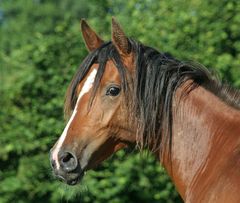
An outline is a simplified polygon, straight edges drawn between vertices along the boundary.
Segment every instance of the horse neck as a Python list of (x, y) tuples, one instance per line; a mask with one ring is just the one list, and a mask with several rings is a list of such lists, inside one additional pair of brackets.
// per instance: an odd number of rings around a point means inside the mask
[[(224, 103), (223, 101), (212, 93), (199, 86), (183, 99), (179, 99), (184, 87), (180, 88), (177, 92), (173, 104), (173, 128), (172, 147), (171, 162), (167, 157), (162, 157), (163, 163), (169, 174), (173, 180), (182, 198), (188, 202), (201, 202), (200, 199), (204, 202), (220, 202), (210, 198), (206, 193), (215, 198), (213, 193), (220, 192), (226, 185), (228, 181), (231, 187), (233, 183), (240, 185), (240, 172), (239, 168), (240, 164), (240, 112)], [(233, 173), (229, 177), (229, 172)], [(224, 199), (228, 201), (230, 199)]]

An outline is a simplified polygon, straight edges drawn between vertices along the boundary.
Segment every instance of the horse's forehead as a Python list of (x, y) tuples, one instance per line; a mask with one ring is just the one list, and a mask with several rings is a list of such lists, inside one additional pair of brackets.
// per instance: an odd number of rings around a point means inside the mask
[[(113, 61), (109, 60), (110, 61), (107, 61), (105, 69), (101, 82), (101, 83), (105, 84), (103, 83), (120, 83), (120, 76), (118, 71)], [(88, 73), (85, 77), (79, 84), (77, 88), (77, 93), (78, 95), (81, 91), (87, 79), (95, 68), (98, 71), (99, 64), (95, 63), (94, 63), (88, 72)]]
[(95, 63), (95, 64), (92, 65), (92, 66), (86, 75), (83, 79), (78, 85), (76, 90), (77, 94), (78, 96), (81, 91), (85, 83), (89, 77), (91, 73), (95, 70), (97, 71), (99, 66), (99, 65)]
[(120, 76), (118, 70), (113, 62), (113, 60), (112, 62), (111, 60), (107, 62), (106, 65), (105, 71), (103, 76), (102, 81), (103, 83), (107, 82), (111, 82), (120, 83)]

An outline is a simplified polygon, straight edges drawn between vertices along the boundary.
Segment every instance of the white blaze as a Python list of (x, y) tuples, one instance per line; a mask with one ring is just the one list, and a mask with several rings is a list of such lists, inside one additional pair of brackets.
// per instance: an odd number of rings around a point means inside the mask
[(54, 161), (56, 162), (56, 166), (58, 170), (60, 166), (59, 163), (58, 158), (58, 154), (67, 135), (69, 127), (71, 124), (77, 112), (77, 110), (78, 104), (84, 94), (86, 94), (91, 88), (94, 82), (95, 77), (97, 72), (97, 69), (93, 69), (92, 71), (85, 82), (80, 92), (73, 112), (64, 130), (57, 143), (57, 145), (53, 152), (52, 156)]

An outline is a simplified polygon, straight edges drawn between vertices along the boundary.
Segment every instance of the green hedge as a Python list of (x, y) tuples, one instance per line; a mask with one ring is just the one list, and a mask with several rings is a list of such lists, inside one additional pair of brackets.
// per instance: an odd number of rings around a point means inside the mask
[(120, 151), (94, 171), (89, 171), (80, 186), (68, 187), (54, 179), (49, 165), (48, 152), (64, 128), (63, 112), (62, 110), (65, 91), (74, 73), (84, 57), (87, 53), (79, 31), (79, 19), (83, 17), (89, 19), (89, 23), (106, 39), (110, 40), (110, 20), (112, 15), (116, 16), (127, 33), (131, 36), (147, 44), (185, 60), (196, 60), (208, 67), (215, 68), (222, 78), (235, 86), (240, 88), (240, 4), (238, 0), (220, 1), (202, 0), (175, 1), (141, 0), (116, 1), (104, 0), (77, 1), (51, 0), (3, 0), (0, 7), (1, 49), (1, 64), (0, 135), (0, 203), (19, 202), (97, 202), (101, 203), (109, 202), (113, 203), (134, 202), (181, 202), (181, 201), (167, 175), (152, 156), (129, 151)]

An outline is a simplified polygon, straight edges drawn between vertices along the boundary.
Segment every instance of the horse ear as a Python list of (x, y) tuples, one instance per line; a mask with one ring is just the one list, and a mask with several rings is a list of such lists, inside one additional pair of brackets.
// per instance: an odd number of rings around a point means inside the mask
[(115, 46), (121, 55), (128, 55), (130, 52), (130, 45), (128, 39), (122, 29), (118, 22), (116, 21), (114, 17), (112, 19), (112, 41)]
[(81, 19), (81, 29), (83, 37), (84, 38), (85, 44), (87, 48), (90, 52), (96, 49), (101, 46), (104, 42), (96, 33), (96, 32), (91, 29), (91, 28), (84, 19)]

